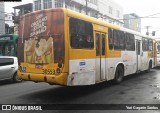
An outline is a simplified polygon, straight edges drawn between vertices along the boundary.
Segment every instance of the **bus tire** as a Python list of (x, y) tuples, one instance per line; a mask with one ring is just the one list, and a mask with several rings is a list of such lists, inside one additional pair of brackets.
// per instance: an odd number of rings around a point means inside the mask
[(152, 67), (152, 61), (150, 61), (148, 66), (147, 73), (150, 72), (150, 71)]
[(123, 79), (124, 75), (124, 70), (121, 65), (118, 65), (116, 69), (114, 82), (117, 84), (121, 83)]
[(21, 82), (22, 80), (23, 79), (19, 79), (17, 75), (17, 74), (16, 72), (13, 76), (13, 81), (16, 82)]

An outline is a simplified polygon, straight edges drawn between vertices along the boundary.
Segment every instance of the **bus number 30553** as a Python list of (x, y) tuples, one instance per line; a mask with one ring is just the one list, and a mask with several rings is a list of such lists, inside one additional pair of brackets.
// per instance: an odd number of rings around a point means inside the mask
[(54, 75), (55, 74), (55, 70), (53, 69), (43, 69), (43, 74), (49, 74)]

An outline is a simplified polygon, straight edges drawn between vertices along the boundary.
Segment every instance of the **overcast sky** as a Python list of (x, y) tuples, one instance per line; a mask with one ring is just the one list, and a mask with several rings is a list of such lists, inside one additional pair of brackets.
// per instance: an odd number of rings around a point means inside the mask
[[(159, 14), (156, 13), (160, 13), (160, 0), (113, 0), (123, 7), (123, 13), (126, 14), (130, 13), (134, 13), (140, 16), (140, 17), (156, 14), (154, 17), (160, 17), (160, 14)], [(146, 31), (145, 26), (151, 26), (150, 31), (150, 32), (154, 30), (160, 30), (160, 18), (145, 18), (147, 19), (142, 19), (142, 26), (143, 34)], [(32, 3), (34, 1), (32, 0), (22, 0), (22, 2), (11, 2), (5, 3), (5, 12), (13, 12), (13, 8), (11, 7), (16, 6), (22, 4), (28, 3)], [(160, 31), (157, 31), (157, 33), (160, 33)]]
[[(134, 13), (140, 16), (141, 17), (147, 16), (149, 15), (158, 14), (153, 16), (154, 17), (160, 17), (160, 0), (113, 0), (123, 7), (123, 13), (126, 14), (130, 13)], [(156, 30), (160, 30), (160, 18), (144, 18), (146, 19), (142, 19), (142, 31), (144, 34), (147, 30), (146, 31), (145, 26), (151, 26), (149, 31), (152, 32), (154, 30), (158, 32), (157, 33), (158, 36), (160, 33), (160, 31), (158, 31)]]
[(33, 0), (22, 0), (22, 2), (5, 2), (5, 12), (10, 12), (8, 13), (13, 12), (14, 12), (13, 8), (11, 7), (17, 6), (23, 4), (29, 3), (33, 3)]

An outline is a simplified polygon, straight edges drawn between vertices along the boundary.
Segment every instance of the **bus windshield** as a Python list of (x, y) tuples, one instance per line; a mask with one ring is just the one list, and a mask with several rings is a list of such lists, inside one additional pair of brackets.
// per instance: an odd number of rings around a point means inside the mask
[(5, 46), (5, 50), (4, 55), (7, 56), (14, 56), (14, 50), (15, 52), (14, 44), (12, 43), (10, 44), (6, 44)]
[(0, 35), (0, 56), (17, 56), (17, 49), (18, 39), (18, 35), (16, 34), (4, 34)]
[(13, 43), (0, 43), (0, 56), (15, 56), (15, 44)]

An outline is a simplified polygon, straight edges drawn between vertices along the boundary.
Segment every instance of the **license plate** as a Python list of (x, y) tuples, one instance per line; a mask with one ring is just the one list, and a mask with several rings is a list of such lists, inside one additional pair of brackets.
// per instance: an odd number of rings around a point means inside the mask
[(38, 64), (34, 67), (37, 68), (43, 68), (43, 65), (39, 64)]

